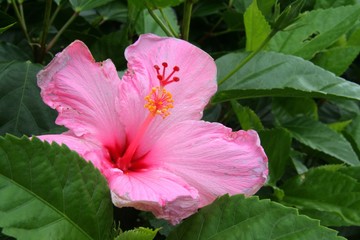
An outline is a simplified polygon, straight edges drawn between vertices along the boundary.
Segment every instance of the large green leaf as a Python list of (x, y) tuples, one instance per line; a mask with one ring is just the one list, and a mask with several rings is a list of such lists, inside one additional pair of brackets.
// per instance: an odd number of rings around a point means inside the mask
[(259, 48), (260, 46), (271, 32), (271, 28), (261, 11), (259, 9), (257, 3), (257, 1), (255, 0), (247, 9), (244, 15), (244, 20), (246, 35), (246, 50), (249, 51), (253, 51)]
[(139, 9), (143, 9), (147, 7), (154, 8), (165, 8), (167, 7), (179, 5), (180, 3), (184, 1), (185, 0), (132, 0), (131, 2)]
[(46, 132), (56, 127), (55, 123), (55, 112), (44, 104), (40, 96), (40, 90), (36, 84), (36, 74), (42, 67), (28, 62), (8, 62), (6, 63), (0, 63), (0, 107), (1, 111), (0, 118), (0, 135), (4, 135), (6, 133), (10, 133), (19, 136), (24, 134), (31, 135), (37, 135)]
[(318, 120), (318, 111), (317, 106), (314, 100), (310, 98), (273, 98), (272, 103), (272, 112), (277, 122), (285, 122), (299, 117), (306, 116), (313, 119)]
[(114, 0), (69, 0), (69, 1), (72, 6), (74, 10), (74, 11), (79, 12), (96, 8), (106, 4)]
[[(323, 224), (333, 226), (360, 225), (360, 181), (338, 170), (340, 166), (327, 166), (309, 170), (309, 171), (301, 175), (299, 175), (288, 181), (281, 187), (284, 191), (285, 195), (282, 201), (289, 205), (298, 207), (302, 212), (312, 217), (320, 219)], [(359, 171), (359, 167), (353, 167), (358, 171)]]
[(26, 61), (30, 59), (30, 55), (29, 57), (24, 50), (15, 45), (8, 42), (0, 42), (0, 62), (20, 61)]
[(316, 0), (315, 3), (314, 9), (321, 8), (330, 8), (339, 7), (345, 5), (350, 5), (355, 4), (356, 0)]
[[(268, 96), (310, 97), (321, 97), (325, 98), (338, 97), (360, 100), (360, 86), (354, 83), (345, 80), (315, 65), (310, 62), (294, 56), (271, 52), (263, 52), (258, 54), (249, 62), (221, 85), (218, 92), (213, 99), (214, 102), (219, 102), (234, 99)], [(216, 60), (219, 81), (232, 71), (236, 65), (244, 59), (247, 55), (246, 53), (230, 53)]]
[[(162, 29), (155, 21), (151, 16), (148, 10), (143, 10), (136, 22), (136, 30), (138, 34), (148, 33), (152, 33), (161, 36), (167, 36), (165, 32)], [(153, 12), (167, 25), (172, 27), (175, 33), (178, 34), (180, 33), (180, 30), (175, 12), (172, 8), (168, 7), (161, 10), (154, 10)], [(160, 14), (162, 10), (162, 12), (164, 15)]]
[(104, 240), (108, 239), (112, 229), (112, 207), (109, 190), (106, 181), (100, 173), (91, 163), (87, 163), (74, 152), (71, 152), (66, 146), (50, 145), (35, 138), (31, 140), (25, 137), (20, 139), (8, 135), (4, 138), (0, 136), (0, 226), (5, 234), (21, 239), (29, 240), (34, 239), (93, 239)]
[(313, 149), (320, 151), (338, 159), (341, 161), (350, 165), (360, 165), (360, 162), (350, 143), (340, 134), (336, 132), (331, 129), (326, 125), (320, 122), (307, 117), (299, 117), (280, 124), (281, 126), (287, 129), (292, 135), (296, 139), (300, 142), (308, 146)]
[(296, 209), (286, 207), (268, 200), (260, 200), (256, 197), (246, 198), (240, 195), (230, 197), (225, 195), (210, 205), (205, 207), (182, 223), (170, 233), (167, 239), (172, 240), (238, 240), (268, 239), (307, 240), (312, 239), (321, 240), (344, 239), (336, 236), (336, 231), (320, 226), (319, 221), (314, 220), (307, 217), (299, 215)]
[(360, 4), (356, 5), (350, 6), (344, 6), (336, 8), (315, 10), (303, 14), (297, 22), (297, 28), (291, 30), (279, 32), (272, 38), (268, 44), (268, 49), (288, 54), (299, 56), (305, 59), (310, 59), (318, 52), (328, 47), (332, 44), (342, 35), (351, 29), (356, 21), (359, 19), (360, 13)]
[[(105, 60), (111, 58), (117, 69), (126, 69), (126, 61), (123, 57), (119, 57), (119, 53), (125, 51), (126, 46), (131, 45), (127, 37), (128, 33), (127, 28), (124, 28), (120, 31), (116, 31), (109, 33), (111, 34), (104, 35), (99, 39), (92, 45), (90, 47), (92, 53), (95, 59), (99, 60)], [(113, 50), (116, 49), (116, 51)]]
[(289, 161), (290, 157), (290, 152), (292, 139), (290, 134), (286, 130), (279, 128), (275, 129), (265, 130), (259, 132), (261, 143), (268, 157), (269, 161), (269, 177), (268, 184), (272, 185), (276, 185), (276, 183), (282, 176), (284, 174), (285, 168)]

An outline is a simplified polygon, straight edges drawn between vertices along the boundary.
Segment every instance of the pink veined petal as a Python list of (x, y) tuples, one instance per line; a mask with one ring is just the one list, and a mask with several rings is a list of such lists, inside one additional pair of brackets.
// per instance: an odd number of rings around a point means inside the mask
[(119, 120), (119, 116), (116, 110), (115, 102), (118, 95), (118, 87), (120, 83), (116, 70), (112, 62), (108, 60), (101, 63), (96, 63), (85, 44), (80, 41), (75, 41), (66, 48), (53, 59), (48, 66), (38, 73), (38, 84), (41, 89), (41, 95), (45, 103), (57, 110), (59, 114), (56, 120), (57, 125), (63, 125), (69, 129), (76, 136), (96, 139), (103, 144), (113, 148), (124, 145), (124, 137), (123, 128)]
[(168, 62), (167, 74), (171, 72), (174, 66), (179, 66), (180, 72), (175, 72), (174, 76), (179, 77), (181, 81), (168, 84), (164, 87), (172, 94), (174, 102), (174, 108), (170, 109), (171, 114), (165, 119), (159, 116), (156, 117), (144, 136), (143, 141), (139, 149), (140, 155), (147, 152), (163, 132), (177, 122), (179, 122), (190, 119), (201, 119), (203, 110), (210, 98), (216, 91), (217, 87), (216, 80), (216, 66), (214, 61), (207, 53), (187, 42), (179, 39), (159, 37), (152, 34), (145, 34), (140, 36), (138, 41), (126, 49), (125, 54), (128, 61), (128, 72), (123, 76), (120, 88), (120, 99), (118, 108), (123, 114), (123, 121), (126, 126), (126, 131), (128, 136), (133, 136), (148, 114), (148, 110), (144, 108), (145, 102), (144, 97), (149, 94), (152, 87), (160, 85), (154, 65), (158, 65), (162, 68), (162, 62)]
[(210, 98), (217, 91), (216, 74), (216, 66), (214, 60), (206, 52), (187, 42), (180, 39), (173, 38), (161, 37), (151, 34), (145, 34), (140, 36), (137, 42), (127, 48), (125, 52), (125, 56), (128, 61), (128, 68), (137, 75), (136, 81), (150, 81), (152, 86), (158, 86), (159, 82), (154, 65), (158, 65), (161, 69), (160, 72), (162, 72), (162, 62), (168, 62), (167, 72), (170, 73), (175, 65), (181, 69), (173, 75), (181, 79), (177, 82), (171, 83), (164, 87), (173, 95), (174, 103), (174, 108), (172, 112), (180, 121), (191, 119), (201, 119), (203, 110)]
[(59, 145), (64, 144), (70, 148), (71, 150), (75, 151), (82, 157), (87, 161), (91, 161), (94, 165), (96, 167), (102, 172), (111, 167), (110, 161), (108, 161), (109, 157), (108, 152), (102, 147), (97, 143), (69, 135), (65, 134), (51, 135), (47, 135), (35, 136), (43, 141), (51, 142), (55, 142), (59, 144)]
[(243, 194), (248, 196), (256, 193), (265, 182), (268, 174), (267, 158), (260, 144), (259, 138), (256, 132), (252, 130), (232, 132), (232, 130), (217, 123), (211, 123), (200, 121), (190, 121), (180, 123), (167, 131), (159, 140), (148, 156), (148, 161), (154, 163), (161, 161), (162, 166), (173, 172), (199, 191), (200, 199), (200, 206), (206, 205), (213, 201), (216, 197), (227, 193), (231, 195), (236, 194)]
[(105, 174), (109, 182), (110, 188), (112, 192), (112, 199), (114, 204), (119, 207), (133, 207), (140, 210), (147, 211), (151, 211), (156, 217), (168, 220), (173, 224), (175, 224), (197, 211), (199, 202), (197, 190), (188, 185), (186, 182), (179, 177), (169, 172), (159, 169), (149, 169), (144, 171), (123, 173), (120, 169), (110, 169)]

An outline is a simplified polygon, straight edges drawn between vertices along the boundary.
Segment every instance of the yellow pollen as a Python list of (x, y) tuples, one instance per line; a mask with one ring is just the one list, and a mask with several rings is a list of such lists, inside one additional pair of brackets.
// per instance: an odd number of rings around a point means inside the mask
[(169, 109), (173, 108), (173, 101), (171, 93), (167, 91), (162, 87), (153, 87), (150, 93), (144, 99), (148, 102), (143, 106), (146, 108), (154, 115), (158, 114), (164, 118), (165, 118), (170, 115), (170, 113)]

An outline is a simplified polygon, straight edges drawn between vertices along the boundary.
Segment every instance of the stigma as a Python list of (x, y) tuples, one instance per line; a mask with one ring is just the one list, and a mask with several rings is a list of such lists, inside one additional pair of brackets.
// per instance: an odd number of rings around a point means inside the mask
[(148, 109), (153, 116), (157, 114), (161, 116), (162, 116), (163, 119), (170, 115), (170, 113), (169, 109), (173, 108), (173, 99), (171, 93), (167, 91), (167, 90), (160, 86), (161, 87), (154, 87), (152, 88), (150, 93), (145, 98), (146, 102), (147, 103), (143, 106)]
[(160, 70), (161, 70), (160, 67), (158, 65), (154, 65), (154, 67), (156, 71), (158, 80), (160, 81), (160, 86), (163, 87), (170, 83), (174, 82), (178, 82), (180, 80), (179, 77), (173, 76), (175, 73), (180, 71), (180, 69), (178, 66), (174, 66), (172, 72), (168, 75), (166, 75), (166, 70), (168, 66), (169, 65), (165, 62), (163, 62), (162, 65), (163, 69), (161, 73)]

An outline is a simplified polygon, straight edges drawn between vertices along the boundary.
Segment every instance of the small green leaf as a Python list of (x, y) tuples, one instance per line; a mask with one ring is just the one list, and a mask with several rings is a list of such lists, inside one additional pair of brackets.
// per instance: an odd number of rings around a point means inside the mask
[[(271, 52), (261, 52), (254, 57), (244, 66), (222, 84), (219, 86), (219, 90), (212, 100), (218, 102), (234, 99), (248, 98), (268, 96), (295, 97), (313, 97), (332, 98), (336, 97), (360, 100), (360, 85), (345, 80), (315, 65), (310, 62), (294, 56)], [(218, 72), (218, 80), (220, 81), (232, 71), (236, 65), (244, 59), (247, 55), (246, 53), (230, 53), (216, 60)]]
[(254, 51), (258, 49), (270, 33), (271, 32), (271, 28), (262, 13), (259, 9), (256, 0), (254, 0), (250, 6), (247, 9), (244, 15), (244, 20), (246, 35), (246, 50), (249, 51)]
[(359, 115), (353, 119), (350, 125), (349, 124), (345, 130), (347, 136), (352, 140), (350, 141), (354, 143), (354, 145), (358, 152), (360, 152), (360, 115)]
[[(341, 171), (342, 167), (341, 166), (329, 167), (326, 166), (313, 169), (288, 181), (281, 187), (285, 193), (283, 200), (286, 204), (298, 207), (302, 213), (305, 213), (311, 217), (320, 219), (323, 224), (333, 226), (339, 226), (360, 225), (360, 183), (358, 179), (355, 179)], [(353, 169), (359, 172), (359, 167), (349, 167), (343, 169)]]
[(25, 134), (29, 136), (33, 134), (36, 135), (47, 132), (56, 127), (55, 122), (56, 112), (44, 104), (40, 96), (40, 90), (37, 86), (36, 81), (36, 74), (41, 69), (41, 65), (36, 65), (29, 62), (4, 62), (0, 64), (0, 107), (1, 111), (0, 118), (0, 135), (4, 135), (6, 133), (10, 133), (19, 136)]
[(253, 129), (258, 131), (264, 129), (263, 125), (262, 125), (261, 121), (254, 111), (249, 108), (250, 107), (245, 107), (241, 105), (235, 101), (231, 101), (231, 104), (233, 109), (240, 124), (242, 129), (245, 130)]
[(273, 129), (260, 131), (259, 133), (261, 141), (261, 144), (263, 147), (269, 160), (269, 177), (268, 184), (275, 186), (277, 181), (281, 178), (285, 170), (286, 165), (289, 163), (289, 158), (291, 143), (292, 139), (290, 134), (283, 129), (279, 128), (277, 129)]
[(294, 119), (287, 122), (282, 123), (281, 126), (287, 129), (292, 135), (295, 139), (311, 148), (322, 152), (338, 159), (341, 161), (350, 165), (360, 165), (360, 162), (350, 143), (340, 134), (330, 129), (327, 125), (315, 120), (305, 117), (294, 118)]
[(296, 151), (296, 150), (291, 149), (290, 154), (290, 158), (294, 166), (296, 171), (298, 174), (302, 174), (308, 171), (308, 169), (305, 165), (304, 162), (304, 158), (306, 155), (304, 153)]
[(25, 137), (19, 139), (9, 135), (4, 138), (0, 136), (0, 225), (4, 234), (15, 237), (20, 240), (43, 239), (93, 239), (104, 240), (109, 239), (112, 227), (112, 206), (107, 182), (97, 169), (96, 170), (92, 164), (88, 163), (66, 147), (54, 144), (50, 145), (35, 138), (31, 140)]
[[(341, 36), (350, 30), (358, 19), (360, 14), (360, 4), (350, 6), (344, 6), (336, 8), (314, 10), (303, 14), (296, 23), (298, 27), (291, 30), (279, 32), (272, 38), (268, 44), (268, 49), (271, 50), (293, 55), (299, 56), (305, 59), (310, 59), (318, 52), (328, 47), (336, 41)], [(325, 22), (324, 19), (328, 19)]]
[(241, 195), (231, 196), (225, 195), (215, 201), (210, 205), (203, 208), (197, 213), (193, 215), (177, 226), (170, 234), (166, 240), (243, 240), (264, 239), (273, 240), (277, 239), (298, 240), (306, 240), (313, 239), (320, 240), (345, 239), (341, 237), (338, 237), (336, 231), (320, 226), (320, 222), (312, 219), (305, 216), (299, 215), (296, 209), (286, 207), (268, 200), (260, 200), (256, 197), (245, 198)]
[(141, 227), (135, 229), (126, 231), (122, 233), (114, 239), (117, 240), (153, 240), (155, 237), (159, 229), (155, 229), (155, 230), (147, 228)]

